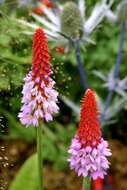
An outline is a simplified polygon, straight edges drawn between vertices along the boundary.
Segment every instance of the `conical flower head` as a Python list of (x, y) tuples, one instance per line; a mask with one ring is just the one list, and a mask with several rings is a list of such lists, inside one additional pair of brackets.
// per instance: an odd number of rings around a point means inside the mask
[(33, 48), (32, 64), (32, 71), (34, 75), (34, 79), (36, 79), (40, 77), (41, 77), (42, 80), (44, 77), (45, 76), (50, 76), (51, 72), (50, 63), (49, 64), (50, 58), (48, 49), (47, 40), (45, 34), (41, 28), (40, 28), (38, 29), (37, 29), (34, 35), (33, 41), (33, 45), (32, 50)]
[(40, 118), (41, 119), (43, 119), (47, 121), (54, 119), (52, 117), (53, 113), (57, 113), (58, 111), (58, 106), (56, 105), (58, 93), (54, 90), (54, 86), (55, 82), (50, 78), (51, 73), (50, 62), (49, 63), (50, 59), (48, 48), (47, 41), (45, 34), (41, 28), (37, 29), (34, 35), (33, 42), (33, 50), (32, 67), (31, 71), (28, 74), (24, 80), (25, 82), (22, 93), (23, 95), (22, 101), (23, 105), (21, 108), (21, 112), (19, 113), (19, 117), (22, 124), (27, 125), (31, 125), (38, 126)]
[(101, 139), (101, 133), (99, 117), (99, 110), (97, 106), (96, 97), (95, 92), (89, 89), (88, 89), (82, 101), (82, 103), (80, 115), (80, 122), (78, 132), (78, 136), (81, 142), (86, 146), (97, 146)]
[(80, 39), (82, 37), (83, 33), (83, 19), (79, 9), (75, 3), (73, 2), (67, 2), (64, 7), (63, 11), (61, 15), (61, 32), (71, 38), (75, 40)]
[(109, 167), (109, 163), (106, 157), (111, 155), (110, 149), (108, 147), (108, 143), (101, 136), (100, 124), (99, 119), (99, 112), (97, 106), (95, 93), (92, 90), (88, 89), (83, 99), (80, 116), (80, 121), (79, 128), (75, 136), (72, 140), (72, 143), (69, 150), (70, 156), (71, 157), (67, 160), (70, 162), (70, 168), (74, 170), (79, 176), (81, 175), (85, 177), (88, 176), (94, 179), (97, 179), (98, 177), (103, 178), (106, 173), (106, 171)]

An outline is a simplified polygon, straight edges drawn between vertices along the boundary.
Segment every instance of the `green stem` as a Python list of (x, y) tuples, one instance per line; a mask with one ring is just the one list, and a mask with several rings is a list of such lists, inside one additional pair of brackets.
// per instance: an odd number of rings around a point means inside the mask
[(43, 166), (42, 151), (42, 127), (41, 122), (37, 128), (37, 147), (38, 161), (38, 172), (39, 186), (39, 190), (43, 190), (44, 189), (43, 186)]
[(83, 180), (83, 190), (91, 190), (91, 179), (88, 177), (84, 177)]

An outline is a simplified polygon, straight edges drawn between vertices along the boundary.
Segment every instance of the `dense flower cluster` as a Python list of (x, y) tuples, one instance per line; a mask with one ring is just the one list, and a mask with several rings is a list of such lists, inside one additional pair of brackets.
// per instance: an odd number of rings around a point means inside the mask
[(38, 126), (39, 122), (39, 119), (44, 119), (48, 121), (52, 120), (52, 114), (57, 113), (59, 109), (57, 105), (56, 106), (57, 98), (58, 94), (56, 90), (53, 88), (55, 83), (50, 77), (51, 73), (52, 73), (49, 62), (50, 60), (48, 49), (46, 36), (41, 28), (40, 28), (38, 29), (37, 29), (34, 35), (33, 44), (33, 51), (32, 68), (31, 70), (25, 78), (24, 80), (25, 82), (22, 93), (23, 95), (22, 101), (23, 105), (19, 114), (19, 116), (20, 120), (23, 125), (31, 125)]
[(79, 176), (81, 175), (85, 177), (85, 176), (89, 176), (94, 179), (97, 179), (98, 177), (103, 178), (106, 173), (106, 171), (109, 167), (109, 162), (106, 157), (111, 155), (110, 149), (108, 147), (108, 143), (101, 136), (100, 124), (99, 119), (99, 112), (96, 103), (96, 99), (95, 94), (92, 90), (88, 89), (83, 99), (80, 117), (80, 121), (79, 128), (76, 135), (75, 136), (72, 140), (72, 143), (69, 150), (70, 156), (69, 160), (70, 164), (70, 168), (75, 170), (75, 171)]

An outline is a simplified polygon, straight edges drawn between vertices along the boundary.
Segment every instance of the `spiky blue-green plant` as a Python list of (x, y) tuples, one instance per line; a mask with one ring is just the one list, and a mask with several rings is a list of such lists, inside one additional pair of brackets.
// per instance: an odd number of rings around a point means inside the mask
[(118, 7), (118, 19), (120, 22), (127, 21), (127, 0), (125, 0), (121, 2)]
[(62, 33), (71, 38), (72, 39), (80, 39), (82, 37), (83, 33), (83, 19), (81, 15), (80, 11), (76, 4), (73, 2), (67, 2), (64, 7), (63, 12), (61, 14), (61, 29)]

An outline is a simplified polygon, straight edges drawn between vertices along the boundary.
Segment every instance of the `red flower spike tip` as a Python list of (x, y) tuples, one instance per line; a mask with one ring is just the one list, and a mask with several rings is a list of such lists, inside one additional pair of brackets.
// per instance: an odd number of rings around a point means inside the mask
[(90, 89), (89, 88), (86, 92), (82, 102), (82, 105), (80, 115), (80, 122), (78, 131), (78, 135), (80, 142), (81, 140), (82, 145), (86, 147), (86, 146), (95, 147), (100, 143), (101, 137), (100, 123), (99, 118), (99, 111), (97, 105), (95, 92)]
[(38, 29), (37, 29), (34, 35), (33, 42), (33, 53), (32, 64), (32, 68), (33, 78), (38, 81), (38, 79), (41, 81), (45, 78), (46, 81), (46, 77), (50, 76), (51, 72), (50, 63), (50, 57), (48, 49), (47, 40), (45, 34), (41, 28), (40, 28)]

